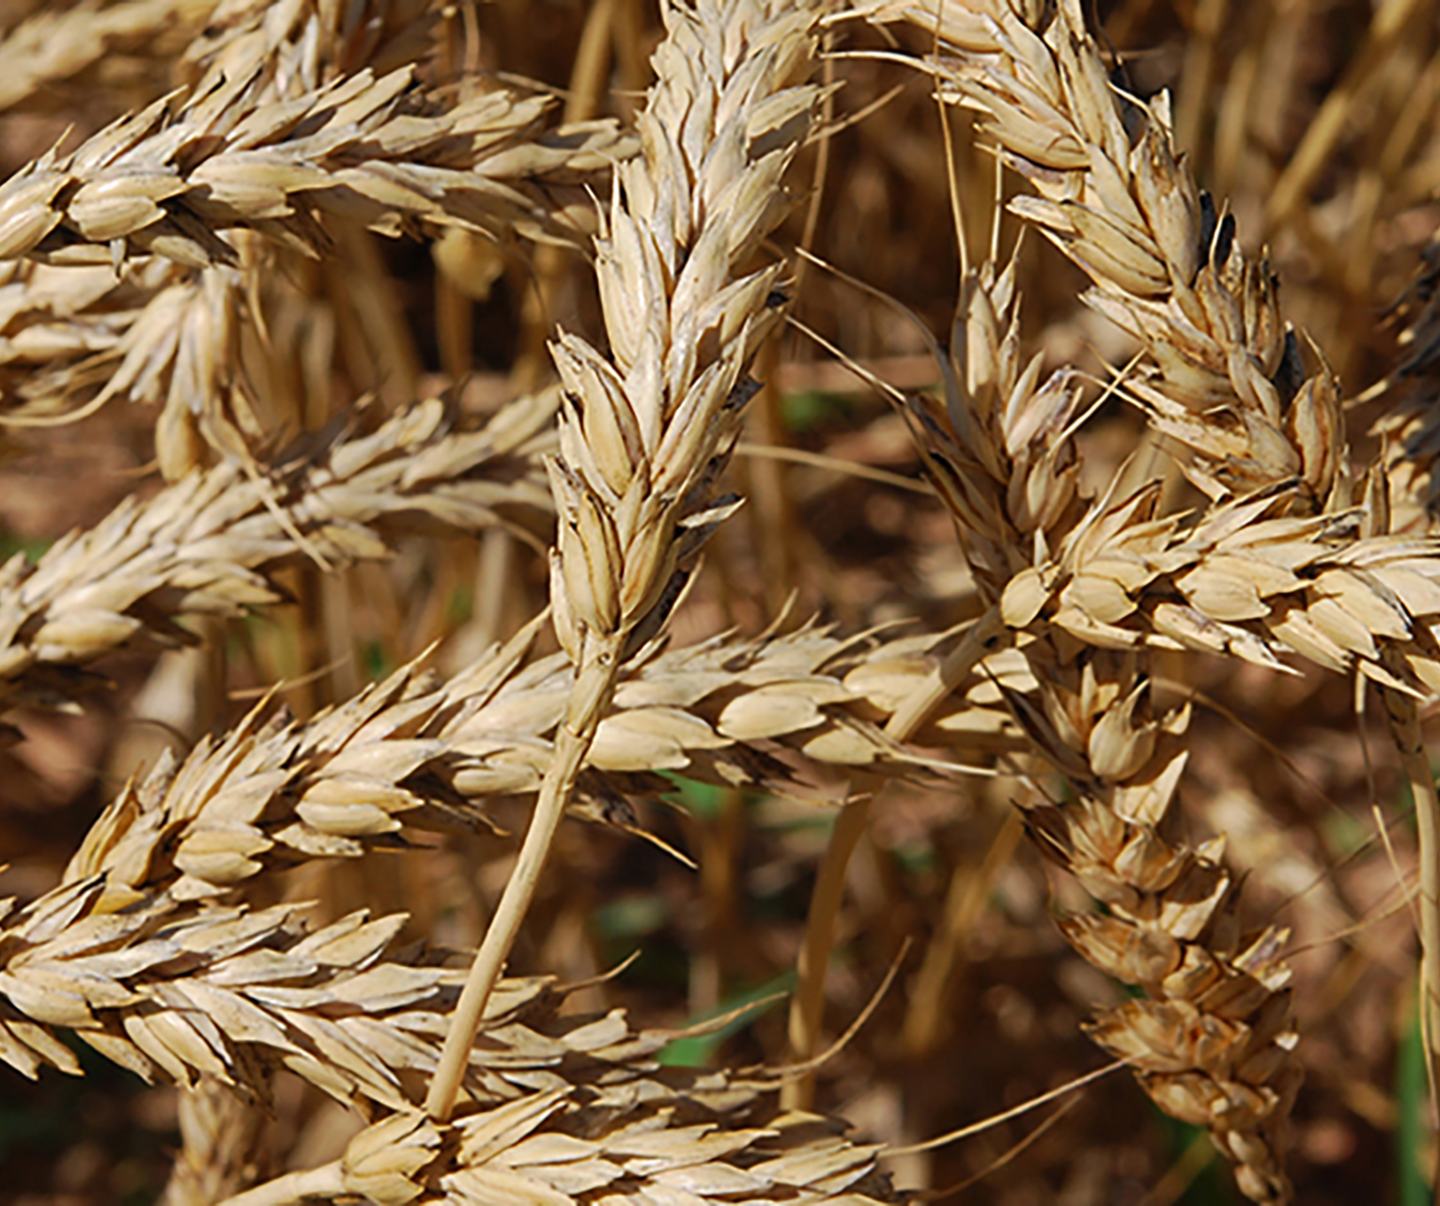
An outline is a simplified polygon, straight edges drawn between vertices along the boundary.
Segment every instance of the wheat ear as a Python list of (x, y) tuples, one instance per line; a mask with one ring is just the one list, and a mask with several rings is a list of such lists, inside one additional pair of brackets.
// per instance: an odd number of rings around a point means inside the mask
[(126, 0), (103, 7), (87, 3), (66, 9), (35, 12), (0, 37), (0, 112), (46, 104), (54, 98), (57, 84), (74, 83), (92, 69), (131, 57), (144, 62), (154, 56), (156, 41), (197, 34), (210, 0)]
[(660, 632), (702, 539), (736, 504), (711, 497), (755, 386), (744, 374), (759, 341), (774, 327), (783, 302), (778, 264), (747, 272), (744, 264), (784, 213), (783, 174), (809, 127), (818, 92), (814, 86), (786, 86), (813, 54), (815, 9), (767, 0), (699, 0), (665, 6), (667, 34), (652, 58), (657, 78), (639, 120), (643, 154), (621, 166), (598, 250), (596, 270), (612, 359), (572, 334), (558, 339), (553, 352), (566, 392), (560, 420), (560, 452), (548, 465), (558, 513), (558, 543), (552, 554), (552, 604), (557, 635), (576, 667), (576, 687), (518, 862), (484, 938), (427, 1109), (443, 1120), (453, 1103), (455, 1078), (469, 1044), (468, 1018), (480, 1009), (513, 943), (571, 791), (626, 656)]
[[(0, 1059), (31, 1079), (47, 1066), (80, 1076), (81, 1062), (60, 1036), (69, 1035), (149, 1082), (159, 1078), (190, 1089), (206, 1077), (262, 1100), (275, 1071), (289, 1070), (343, 1103), (365, 1111), (411, 1109), (435, 1067), (464, 972), (439, 956), (396, 940), (407, 918), (400, 914), (372, 919), (362, 910), (312, 930), (303, 923), (301, 906), (189, 905), (158, 891), (117, 912), (107, 907), (104, 875), (70, 880), (20, 910), (6, 899), (0, 958)], [(605, 1077), (659, 1052), (674, 1034), (633, 1029), (620, 1009), (597, 1015), (558, 1012), (568, 992), (539, 977), (502, 981), (486, 1008), (483, 1042), (469, 1052), (463, 1088), (472, 1101), (491, 1103)]]
[(19, 553), (0, 568), (0, 701), (67, 699), (84, 683), (86, 663), (143, 637), (164, 640), (185, 636), (174, 621), (187, 615), (233, 614), (283, 597), (272, 575), (281, 565), (308, 554), (339, 565), (386, 555), (385, 530), (426, 521), (469, 531), (498, 522), (533, 523), (543, 532), (549, 500), (535, 473), (534, 444), (541, 442), (555, 403), (554, 391), (514, 402), (477, 432), (452, 431), (449, 409), (439, 398), (423, 402), (365, 434), (346, 434), (344, 420), (294, 445), (267, 474), (251, 478), (233, 463), (196, 471), (143, 504), (128, 498), (94, 528), (59, 539), (33, 566)]
[[(1276, 956), (1284, 936), (1274, 931), (1241, 936), (1234, 883), (1220, 864), (1218, 844), (1192, 849), (1171, 837), (1172, 799), (1186, 758), (1178, 740), (1188, 721), (1187, 708), (1158, 713), (1151, 709), (1142, 644), (1115, 652), (1078, 645), (1052, 626), (1034, 625), (1018, 643), (1035, 686), (1005, 692), (1034, 749), (1068, 782), (1074, 797), (1062, 803), (1027, 804), (1022, 813), (1030, 838), (1108, 907), (1107, 915), (1065, 918), (1061, 926), (1077, 951), (1103, 971), (1143, 989), (1147, 997), (1101, 1015), (1089, 1027), (1094, 1038), (1135, 1067), (1145, 1088), (1166, 1112), (1208, 1129), (1234, 1165), (1242, 1190), (1257, 1201), (1277, 1201), (1288, 1196), (1279, 1135), (1298, 1081), (1287, 993), (1288, 971)], [(1062, 370), (1041, 381), (1039, 360), (1020, 356), (1013, 264), (1002, 271), (988, 263), (966, 277), (946, 365), (944, 404), (915, 403), (916, 434), (927, 469), (954, 517), (982, 599), (1008, 621), (1017, 585), (1031, 582), (1051, 549), (1072, 550), (1083, 565), (1095, 551), (1078, 547), (1104, 521), (1115, 531), (1143, 531), (1148, 514), (1084, 499), (1076, 481), (1077, 454), (1069, 439), (1082, 398), (1071, 373)]]
[[(687, 1084), (628, 1075), (602, 1087), (578, 1087), (533, 1094), (494, 1108), (469, 1111), (444, 1124), (417, 1112), (396, 1113), (354, 1136), (339, 1161), (287, 1176), (226, 1200), (225, 1206), (284, 1206), (312, 1198), (356, 1195), (383, 1206), (408, 1203), (543, 1202), (550, 1206), (621, 1206), (625, 1203), (683, 1202), (690, 1206), (794, 1202), (815, 1206), (873, 1206), (902, 1200), (875, 1167), (876, 1148), (847, 1141), (841, 1122), (800, 1112), (767, 1117), (744, 1100), (755, 1092), (741, 1078), (712, 1075), (695, 1087), (705, 1092), (691, 1097)], [(724, 1098), (721, 1111), (705, 1104), (704, 1096)]]
[(340, 6), (328, 0), (219, 0), (208, 14), (203, 31), (189, 42), (176, 67), (180, 81), (205, 88), (220, 78), (249, 73), (258, 66), (269, 75), (275, 96), (298, 96), (336, 78), (370, 68), (380, 74), (427, 59), (438, 15), (428, 0), (355, 0)]
[(1336, 381), (1324, 365), (1306, 375), (1299, 339), (1280, 312), (1276, 280), (1265, 260), (1248, 258), (1238, 246), (1234, 221), (1198, 186), (1174, 143), (1167, 95), (1142, 104), (1113, 83), (1075, 0), (1062, 0), (1051, 10), (1019, 0), (944, 0), (880, 6), (880, 16), (905, 19), (933, 34), (939, 12), (941, 51), (933, 66), (943, 98), (977, 109), (1008, 162), (1037, 194), (1014, 199), (1011, 211), (1039, 228), (1095, 282), (1084, 300), (1138, 338), (1148, 357), (1147, 372), (1126, 384), (1149, 409), (1154, 427), (1186, 451), (1190, 479), (1216, 499), (1298, 477), (1304, 486), (1295, 498), (1313, 511), (1344, 495), (1347, 461)]
[[(1090, 302), (1139, 337), (1152, 362), (1151, 377), (1132, 386), (1151, 411), (1155, 428), (1191, 451), (1190, 477), (1215, 498), (1275, 490), (1299, 513), (1340, 509), (1349, 500), (1348, 465), (1336, 384), (1324, 365), (1306, 380), (1297, 341), (1279, 311), (1275, 282), (1265, 262), (1249, 261), (1237, 248), (1233, 221), (1199, 190), (1174, 149), (1167, 97), (1143, 106), (1110, 84), (1099, 52), (1073, 0), (1062, 0), (1048, 24), (1009, 6), (988, 24), (986, 45), (962, 48), (937, 70), (959, 99), (986, 114), (988, 130), (1040, 196), (1018, 199), (1011, 208), (1046, 232), (1097, 283)], [(1332, 586), (1318, 597), (1297, 582), (1292, 588), (1304, 603), (1279, 607), (1291, 645), (1334, 666), (1352, 661), (1380, 683), (1420, 810), (1422, 965), (1432, 1069), (1440, 1064), (1440, 807), (1421, 749), (1411, 685), (1433, 675), (1435, 642), (1426, 615), (1431, 587), (1424, 567), (1401, 590), (1391, 589), (1372, 565), (1402, 561), (1396, 549), (1338, 549), (1341, 562), (1366, 566), (1357, 573), (1337, 566), (1321, 576)], [(1223, 646), (1244, 657), (1247, 641), (1209, 623), (1192, 624), (1196, 611), (1231, 620), (1257, 620), (1270, 609), (1261, 600), (1277, 586), (1259, 583), (1260, 566), (1217, 559), (1191, 570), (1193, 588), (1210, 594), (1209, 607), (1176, 608), (1181, 644)], [(1088, 612), (1117, 611), (1096, 597)], [(1274, 639), (1249, 645), (1263, 656)], [(1088, 639), (1105, 641), (1108, 635), (1094, 627)], [(1332, 514), (1331, 531), (1344, 522)]]
[(1194, 522), (1155, 516), (1153, 489), (1099, 504), (1048, 560), (1013, 578), (1000, 602), (1007, 624), (1019, 629), (1056, 628), (1097, 646), (1116, 648), (1150, 647), (1227, 655), (1282, 671), (1287, 653), (1342, 674), (1354, 669), (1383, 686), (1424, 693), (1440, 690), (1440, 544), (1426, 536), (1384, 535), (1384, 491), (1372, 487), (1368, 505), (1320, 516), (1297, 516), (1294, 489), (1279, 487), (1214, 508)]
[(235, 263), (236, 252), (216, 231), (247, 228), (314, 256), (329, 246), (320, 219), (329, 214), (392, 236), (420, 225), (454, 225), (500, 234), (512, 229), (573, 241), (581, 231), (565, 218), (564, 189), (626, 153), (627, 143), (611, 122), (591, 122), (554, 136), (542, 133), (549, 100), (494, 91), (452, 104), (414, 88), (411, 68), (399, 68), (378, 79), (367, 69), (284, 102), (268, 99), (270, 79), (260, 68), (180, 96), (166, 98), (109, 126), (66, 156), (53, 149), (0, 185), (0, 259), (30, 256), (69, 262), (103, 262), (149, 252), (195, 267)]

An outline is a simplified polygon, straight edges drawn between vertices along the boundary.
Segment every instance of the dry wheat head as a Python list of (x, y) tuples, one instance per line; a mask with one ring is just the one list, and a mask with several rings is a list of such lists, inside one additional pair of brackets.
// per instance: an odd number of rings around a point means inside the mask
[[(1043, 232), (1089, 275), (1094, 285), (1085, 300), (1135, 336), (1147, 355), (1147, 369), (1127, 386), (1149, 410), (1154, 428), (1187, 451), (1186, 472), (1199, 487), (1216, 499), (1298, 477), (1305, 487), (1294, 499), (1313, 509), (1345, 497), (1346, 448), (1335, 380), (1323, 365), (1306, 375), (1299, 338), (1279, 310), (1276, 281), (1265, 260), (1246, 257), (1238, 244), (1234, 223), (1197, 184), (1174, 144), (1166, 96), (1142, 104), (1114, 82), (1074, 0), (1064, 0), (1050, 13), (1010, 0), (947, 0), (882, 7), (882, 18), (900, 17), (932, 33), (940, 11), (942, 44), (933, 65), (942, 98), (978, 110), (1009, 165), (1026, 179), (1036, 195), (1015, 198), (1010, 209)], [(958, 41), (943, 40), (952, 27)]]
[(537, 475), (536, 454), (544, 445), (556, 398), (553, 391), (516, 401), (475, 432), (453, 430), (450, 409), (438, 398), (414, 406), (367, 434), (346, 432), (349, 418), (299, 442), (279, 457), (271, 471), (252, 476), (237, 462), (193, 472), (144, 503), (129, 497), (94, 528), (61, 538), (33, 566), (19, 553), (0, 568), (0, 698), (38, 702), (67, 697), (85, 682), (84, 664), (138, 638), (185, 639), (175, 620), (187, 615), (234, 614), (284, 597), (273, 579), (274, 570), (307, 554), (337, 565), (387, 555), (385, 532), (429, 524), (469, 531), (499, 523), (543, 533), (548, 525), (548, 495)]

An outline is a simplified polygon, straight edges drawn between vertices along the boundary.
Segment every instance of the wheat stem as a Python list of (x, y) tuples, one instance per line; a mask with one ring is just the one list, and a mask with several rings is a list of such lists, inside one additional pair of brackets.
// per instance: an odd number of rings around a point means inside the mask
[(515, 867), (509, 877), (470, 970), (445, 1039), (440, 1062), (426, 1096), (426, 1111), (442, 1122), (450, 1117), (468, 1064), (469, 1053), (488, 1002), (532, 902), (557, 831), (616, 684), (620, 639), (587, 641), (586, 654), (578, 670), (570, 711), (559, 733)]
[(1417, 703), (1411, 696), (1392, 690), (1382, 691), (1395, 742), (1412, 795), (1416, 813), (1417, 852), (1420, 874), (1418, 907), (1421, 950), (1420, 989), (1422, 1004), (1422, 1029), (1432, 1098), (1440, 1089), (1440, 797), (1425, 747)]

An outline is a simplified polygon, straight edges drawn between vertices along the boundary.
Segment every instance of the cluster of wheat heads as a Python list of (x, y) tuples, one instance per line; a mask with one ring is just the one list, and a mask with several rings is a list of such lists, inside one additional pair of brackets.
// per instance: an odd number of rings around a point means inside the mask
[[(1038, 906), (1015, 929), (1080, 989), (1083, 1030), (1168, 1118), (1202, 1132), (1252, 1202), (1293, 1201), (1291, 1124), (1307, 1066), (1293, 937), (1256, 864), (1194, 807), (1214, 730), (1198, 713), (1231, 674), (1266, 683), (1313, 668), (1373, 693), (1419, 819), (1415, 849), (1382, 839), (1419, 933), (1423, 1065), (1440, 1062), (1440, 809), (1421, 726), (1440, 681), (1440, 549), (1435, 539), (1436, 253), (1392, 311), (1399, 344), (1357, 404), (1383, 406), (1350, 449), (1342, 383), (1319, 345), (1282, 306), (1278, 272), (1190, 165), (1167, 92), (1140, 89), (1076, 0), (671, 0), (588, 4), (563, 91), (527, 82), (530, 28), (428, 0), (88, 0), (24, 6), (0, 38), (0, 106), (42, 133), (0, 184), (0, 422), (18, 450), (64, 448), (48, 427), (142, 445), (161, 481), (97, 505), (71, 533), (0, 566), (0, 702), (12, 746), (55, 733), (59, 713), (105, 728), (179, 681), (170, 747), (104, 768), (58, 858), (24, 858), (0, 912), (0, 1060), (31, 1080), (115, 1064), (167, 1093), (178, 1144), (163, 1195), (168, 1203), (879, 1203), (931, 1198), (946, 1185), (914, 1157), (963, 1119), (922, 1107), (953, 1080), (985, 1087), (955, 983), (973, 921), (1014, 861)], [(912, 90), (960, 244), (953, 325), (940, 337), (881, 325), (875, 382), (918, 349), (919, 382), (858, 435), (914, 476), (770, 446), (784, 412), (776, 382), (812, 291), (835, 283), (808, 255), (832, 207), (862, 209), (870, 174), (829, 171), (835, 143)], [(788, 1030), (760, 1031), (769, 995), (711, 993), (688, 1026), (576, 935), (638, 852), (685, 863), (711, 987), (733, 965), (778, 957), (794, 972)], [(808, 579), (797, 567), (841, 510), (765, 475), (777, 452), (878, 489), (857, 508), (884, 517), (898, 490), (942, 522), (889, 524), (904, 573), (880, 585), (840, 558)], [(873, 998), (854, 1027), (827, 1027), (826, 1000), (852, 920), (846, 891), (902, 902), (865, 923), (925, 936), (918, 970), (847, 969)], [(931, 890), (902, 883), (865, 844), (870, 831), (935, 829), (935, 815), (980, 848)], [(1027, 325), (1027, 279), (1052, 244), (1079, 272), (1050, 280), (1105, 320), (1105, 380), (1080, 350), (1101, 329), (1069, 314), (1042, 345)], [(736, 956), (736, 899), (764, 879), (806, 886), (777, 935)], [(862, 1082), (900, 1083), (895, 1117), (822, 1079), (847, 1060)], [(783, 858), (744, 840), (747, 810), (774, 806), (788, 830)], [(874, 105), (846, 97), (845, 66), (900, 74)], [(806, 600), (765, 616), (736, 599), (750, 587)], [(673, 819), (677, 800), (720, 800), (717, 822)], [(1130, 1200), (1116, 1168), (1075, 1201)], [(681, 1039), (723, 1052), (708, 1067), (675, 1065)], [(521, 327), (477, 390), (505, 321)], [(790, 565), (795, 581), (758, 583), (756, 566)], [(1027, 1137), (965, 1182), (1022, 1159)], [(914, 131), (897, 129), (892, 159), (911, 162)], [(753, 1025), (746, 1056), (718, 1043)], [(917, 1066), (892, 1076), (897, 1041)]]

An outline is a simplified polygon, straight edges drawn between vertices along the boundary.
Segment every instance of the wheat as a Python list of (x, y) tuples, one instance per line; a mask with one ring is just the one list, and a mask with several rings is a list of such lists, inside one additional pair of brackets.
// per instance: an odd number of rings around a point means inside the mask
[(209, 0), (126, 0), (115, 4), (84, 3), (65, 10), (34, 13), (6, 32), (0, 43), (0, 111), (52, 105), (91, 72), (110, 69), (130, 58), (149, 68), (170, 49), (197, 33), (209, 6)]
[(205, 1079), (180, 1097), (178, 1109), (182, 1144), (161, 1200), (164, 1206), (209, 1206), (265, 1178), (269, 1171), (266, 1156), (265, 1116), (244, 1099), (240, 1091), (215, 1080)]
[(1144, 991), (1147, 996), (1103, 1012), (1087, 1028), (1096, 1041), (1129, 1064), (1162, 1110), (1186, 1122), (1206, 1127), (1235, 1167), (1239, 1189), (1256, 1202), (1289, 1200), (1283, 1129), (1301, 1079), (1292, 1055), (1297, 1041), (1289, 992), (1290, 970), (1281, 957), (1289, 933), (1273, 927), (1247, 928), (1238, 907), (1238, 883), (1221, 865), (1222, 839), (1193, 848), (1169, 835), (1173, 800), (1186, 757), (1178, 741), (1187, 726), (1187, 709), (1154, 715), (1142, 669), (1130, 655), (1099, 653), (1065, 665), (1042, 647), (1029, 651), (1032, 669), (1043, 685), (1038, 706), (1020, 697), (1015, 704), (1037, 748), (1070, 782), (1076, 798), (1026, 810), (1027, 827), (1042, 849), (1078, 878), (1108, 911), (1064, 917), (1061, 929), (1084, 957), (1109, 974)]
[[(1365, 333), (1429, 204), (1439, 74), (1414, 0), (1332, 15), (1407, 42), (1395, 64), (1341, 50), (1275, 10), (1200, 3), (1178, 38), (1165, 16), (1132, 4), (1089, 24), (1077, 0), (674, 0), (582, 6), (392, 0), (8, 0), (1, 30), (0, 337), (0, 425), (66, 428), (71, 446), (141, 438), (161, 471), (94, 524), (0, 565), (0, 688), (13, 898), (0, 901), (0, 1060), (30, 1079), (79, 1073), (92, 1052), (160, 1087), (102, 1111), (42, 1192), (114, 1198), (161, 1186), (143, 1142), (119, 1160), (105, 1117), (148, 1131), (178, 1089), (180, 1139), (164, 1201), (269, 1206), (293, 1201), (871, 1204), (901, 1200), (879, 1162), (923, 1195), (1126, 1197), (1138, 1176), (1171, 1197), (1200, 1164), (1135, 1138), (1110, 1107), (1020, 1118), (1126, 1065), (1161, 1112), (1207, 1132), (1249, 1200), (1277, 1203), (1331, 1193), (1290, 1157), (1370, 1151), (1391, 1119), (1370, 1089), (1295, 1109), (1305, 1063), (1342, 1055), (1347, 1084), (1388, 1083), (1393, 1009), (1350, 968), (1403, 955), (1386, 918), (1413, 912), (1421, 940), (1419, 1032), (1440, 1084), (1440, 805), (1423, 724), (1440, 684), (1440, 546), (1435, 527), (1437, 242), (1387, 318), (1399, 339)], [(291, 602), (264, 627), (316, 671), (240, 706), (224, 623)], [(824, 1056), (823, 1027), (916, 932), (931, 943), (906, 1003), (885, 992)], [(1378, 690), (1418, 823), (1380, 817), (1396, 771), (1333, 733)], [(5, 522), (44, 535), (101, 511), (91, 482), (49, 500), (12, 474)], [(838, 364), (817, 364), (784, 327), (829, 340), (861, 378), (897, 377), (890, 419), (830, 397)], [(1303, 883), (1268, 868), (1222, 805), (1237, 793), (1265, 802)], [(1320, 820), (1313, 800), (1375, 805), (1385, 859)], [(1072, 1016), (1115, 1063), (1071, 1082)], [(925, 331), (950, 289), (947, 218), (959, 244), (958, 307), (943, 340)], [(1407, 1089), (1392, 1112), (1407, 1186), (1420, 1107)], [(177, 726), (170, 752), (139, 755), (127, 732), (136, 718)], [(1007, 865), (1022, 835), (1059, 872), (1049, 917), (1034, 859)], [(134, 669), (176, 645), (208, 644), (205, 656), (171, 656), (136, 696)], [(1346, 413), (1374, 405), (1362, 456), (1347, 446)], [(1060, 249), (1029, 248), (1002, 256), (1014, 220)], [(786, 1022), (762, 986), (794, 968)], [(500, 822), (529, 817), (514, 864)], [(322, 574), (388, 557), (378, 579)], [(641, 964), (605, 973), (648, 930)], [(1340, 405), (1354, 367), (1379, 379)], [(891, 1144), (851, 1140), (843, 1113)], [(1274, 249), (1241, 244), (1254, 219)], [(1285, 163), (1292, 122), (1312, 131)], [(113, 706), (86, 706), (113, 676)], [(1316, 910), (1316, 870), (1336, 883)]]
[[(1257, 1202), (1287, 1198), (1280, 1133), (1298, 1084), (1288, 992), (1289, 970), (1278, 957), (1285, 935), (1275, 930), (1245, 931), (1239, 918), (1236, 885), (1219, 861), (1219, 842), (1193, 849), (1173, 837), (1172, 802), (1184, 765), (1188, 709), (1152, 710), (1142, 641), (1104, 641), (1098, 628), (1069, 625), (1050, 612), (1018, 642), (1035, 687), (1006, 694), (1035, 751), (1067, 780), (1073, 799), (1026, 804), (1023, 818), (1031, 838), (1107, 907), (1106, 914), (1065, 917), (1061, 927), (1080, 954), (1109, 974), (1144, 991), (1146, 997), (1101, 1014), (1089, 1027), (1097, 1041), (1132, 1066), (1159, 1106), (1187, 1122), (1208, 1127), (1236, 1168), (1240, 1189)], [(917, 404), (917, 436), (933, 479), (954, 517), (981, 596), (1014, 630), (1016, 601), (1035, 597), (1037, 581), (1054, 587), (1056, 599), (1089, 598), (1049, 569), (1048, 549), (1085, 584), (1132, 562), (1103, 543), (1107, 534), (1123, 550), (1166, 525), (1145, 523), (1141, 505), (1156, 492), (1109, 507), (1083, 498), (1076, 483), (1077, 455), (1069, 436), (1081, 396), (1065, 369), (1041, 383), (1039, 357), (1021, 365), (1013, 261), (1001, 272), (988, 262), (965, 280), (946, 373), (944, 408)], [(1092, 648), (1063, 640), (1064, 632), (1078, 636)]]
[(744, 264), (784, 213), (783, 174), (807, 133), (819, 90), (811, 85), (786, 86), (813, 54), (816, 10), (763, 0), (701, 0), (666, 5), (667, 36), (652, 56), (657, 78), (640, 119), (641, 155), (621, 165), (598, 247), (596, 271), (611, 358), (574, 335), (562, 335), (552, 350), (566, 395), (559, 422), (560, 454), (548, 462), (558, 515), (557, 542), (550, 561), (555, 632), (577, 669), (576, 685), (521, 855), (479, 951), (442, 1068), (427, 1097), (427, 1108), (443, 1120), (450, 1106), (470, 1027), (509, 954), (578, 773), (625, 659), (661, 631), (704, 539), (737, 505), (712, 495), (738, 433), (741, 413), (756, 389), (746, 371), (760, 340), (774, 327), (784, 301), (778, 264), (747, 272)]
[(1275, 277), (1264, 260), (1248, 259), (1238, 245), (1234, 220), (1199, 188), (1174, 145), (1167, 97), (1143, 104), (1112, 85), (1098, 49), (1072, 0), (1063, 0), (1046, 21), (1037, 5), (950, 1), (882, 6), (880, 16), (899, 17), (932, 31), (940, 9), (942, 52), (934, 65), (943, 98), (978, 109), (1009, 163), (1039, 195), (1015, 199), (1009, 208), (1042, 231), (1089, 275), (1095, 285), (1084, 300), (1138, 338), (1149, 358), (1149, 372), (1126, 384), (1149, 409), (1154, 428), (1188, 451), (1190, 478), (1214, 498), (1247, 492), (1295, 477), (1305, 485), (1297, 499), (1313, 509), (1343, 495), (1346, 456), (1336, 383), (1324, 365), (1307, 377), (1297, 336), (1280, 314)]
[(260, 73), (224, 78), (183, 98), (167, 98), (113, 124), (66, 156), (52, 150), (10, 177), (0, 189), (0, 259), (27, 255), (64, 262), (105, 262), (137, 254), (156, 253), (196, 268), (236, 262), (236, 251), (217, 232), (244, 227), (314, 256), (329, 246), (320, 218), (331, 214), (392, 236), (423, 223), (496, 231), (519, 229), (558, 238), (568, 237), (562, 208), (543, 191), (551, 181), (566, 186), (584, 171), (605, 167), (624, 147), (612, 124), (600, 122), (537, 139), (548, 102), (494, 91), (446, 106), (412, 88), (413, 71), (402, 67), (378, 79), (368, 69), (314, 89), (291, 102), (266, 101), (267, 79)]
[(1191, 527), (1176, 517), (1154, 518), (1154, 489), (1096, 506), (1087, 522), (1058, 551), (1054, 560), (1032, 568), (1010, 581), (1001, 605), (1008, 624), (1020, 629), (1040, 620), (1101, 647), (1125, 648), (1147, 643), (1153, 647), (1222, 654), (1281, 670), (1283, 654), (1296, 654), (1321, 667), (1342, 672), (1355, 668), (1381, 685), (1430, 692), (1440, 685), (1434, 618), (1440, 608), (1440, 564), (1435, 543), (1425, 536), (1364, 535), (1376, 521), (1374, 507), (1310, 517), (1293, 516), (1293, 489), (1277, 488), (1219, 507)]
[(307, 554), (338, 565), (386, 555), (383, 529), (426, 521), (467, 530), (503, 521), (518, 525), (545, 515), (549, 499), (535, 476), (533, 449), (554, 406), (554, 395), (539, 395), (517, 401), (476, 432), (451, 431), (447, 406), (434, 398), (364, 434), (345, 434), (346, 419), (281, 455), (269, 473), (252, 478), (236, 463), (196, 471), (143, 504), (130, 497), (92, 529), (60, 539), (32, 566), (18, 553), (0, 569), (0, 697), (10, 702), (69, 698), (85, 681), (85, 664), (123, 645), (145, 638), (173, 641), (186, 635), (174, 622), (184, 616), (236, 614), (283, 597), (272, 575), (277, 568)]
[[(66, 879), (104, 875), (103, 907), (118, 908), (161, 889), (177, 900), (212, 898), (258, 876), (315, 858), (347, 857), (408, 844), (410, 831), (476, 828), (490, 823), (487, 809), (500, 797), (537, 792), (549, 767), (575, 674), (562, 654), (523, 664), (535, 624), (443, 684), (413, 662), (334, 709), (301, 724), (258, 708), (223, 736), (204, 739), (178, 763), (166, 758), (116, 796), (77, 849)], [(583, 810), (601, 821), (633, 825), (631, 802), (670, 787), (656, 772), (675, 771), (722, 786), (756, 784), (799, 795), (816, 792), (831, 769), (864, 768), (920, 776), (957, 770), (888, 739), (880, 725), (941, 657), (949, 642), (911, 638), (876, 645), (807, 629), (757, 642), (715, 640), (627, 667), (610, 713), (601, 720), (578, 790)], [(1015, 744), (999, 691), (1024, 689), (1027, 679), (999, 658), (967, 696), (946, 701), (917, 738), (976, 756)]]
[[(284, 55), (264, 56), (278, 40), (302, 56), (334, 43), (345, 27), (317, 32), (337, 15), (299, 11), (272, 11), (257, 40), (237, 35), (212, 52), (217, 59), (185, 104), (166, 99), (103, 132), (62, 160), (52, 151), (0, 186), (0, 226), (16, 237), (0, 241), (4, 254), (121, 262), (148, 250), (200, 271), (180, 275), (158, 263), (132, 268), (119, 284), (99, 270), (62, 272), (38, 279), (35, 270), (11, 269), (16, 307), (3, 360), (27, 365), (44, 356), (47, 372), (22, 375), (12, 388), (27, 410), (49, 412), (80, 403), (89, 411), (118, 396), (165, 403), (156, 438), (162, 468), (171, 479), (204, 462), (205, 444), (233, 454), (246, 446), (248, 386), (238, 362), (238, 329), (255, 321), (264, 251), (239, 239), (250, 231), (315, 256), (330, 245), (318, 213), (395, 234), (423, 223), (573, 240), (589, 227), (579, 184), (629, 149), (612, 124), (596, 122), (543, 132), (549, 101), (494, 90), (446, 108), (412, 91), (410, 68), (397, 68), (377, 82), (368, 68), (335, 79), (324, 63), (286, 64)], [(215, 230), (233, 230), (228, 243)]]
[[(71, 880), (6, 919), (0, 993), (0, 1058), (32, 1079), (45, 1066), (78, 1076), (80, 1061), (58, 1034), (70, 1034), (140, 1077), (193, 1086), (204, 1076), (262, 1097), (272, 1072), (286, 1068), (344, 1103), (403, 1109), (413, 1102), (434, 1065), (463, 974), (395, 941), (405, 915), (370, 919), (363, 910), (312, 930), (302, 923), (299, 907), (190, 906), (157, 892), (116, 913), (106, 908), (103, 875)], [(544, 977), (503, 981), (487, 1009), (483, 1038), (469, 1054), (464, 1089), (476, 1101), (508, 1100), (533, 1091), (604, 1079), (611, 1068), (654, 1054), (672, 1037), (666, 1032), (635, 1032), (618, 1010), (598, 1016), (555, 1014), (566, 992)]]
[[(875, 1148), (848, 1142), (835, 1121), (793, 1111), (771, 1118), (745, 1118), (735, 1103), (755, 1091), (742, 1080), (712, 1078), (692, 1097), (685, 1086), (634, 1077), (597, 1089), (572, 1089), (538, 1093), (489, 1110), (471, 1111), (449, 1123), (438, 1123), (419, 1113), (395, 1114), (353, 1137), (340, 1161), (289, 1176), (227, 1200), (230, 1206), (267, 1206), (350, 1193), (385, 1206), (414, 1202), (541, 1201), (559, 1206), (619, 1206), (623, 1203), (683, 1201), (694, 1206), (720, 1206), (725, 1203), (794, 1203), (869, 1206), (901, 1200), (874, 1169)], [(724, 1111), (707, 1108), (706, 1096), (725, 1100)]]

